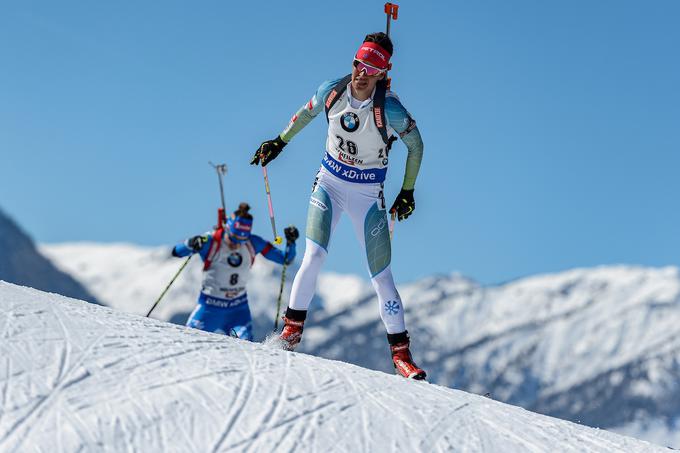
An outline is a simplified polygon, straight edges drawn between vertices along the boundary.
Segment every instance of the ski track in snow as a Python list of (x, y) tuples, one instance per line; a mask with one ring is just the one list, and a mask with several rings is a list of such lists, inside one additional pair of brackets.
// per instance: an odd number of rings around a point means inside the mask
[(491, 452), (536, 451), (653, 452), (665, 449), (642, 441), (528, 412), (487, 398), (337, 362), (190, 329), (0, 282), (2, 358), (0, 362), (0, 452), (39, 451), (282, 451), (422, 451)]
[[(532, 276), (493, 286), (482, 286), (458, 274), (433, 276), (399, 287), (404, 303), (415, 356), (429, 374), (432, 382), (476, 393), (493, 392), (496, 399), (546, 413), (640, 437), (664, 445), (680, 446), (680, 436), (673, 427), (677, 412), (671, 402), (679, 399), (673, 364), (680, 360), (680, 269), (614, 265)], [(103, 304), (130, 313), (144, 313), (181, 263), (169, 257), (169, 247), (145, 247), (128, 244), (73, 243), (41, 246), (41, 250), (64, 270), (78, 277)], [(370, 284), (357, 276), (322, 273), (304, 339), (298, 351), (390, 372), (381, 320), (375, 314), (375, 294)], [(281, 268), (265, 260), (256, 260), (248, 290), (256, 340), (271, 330), (272, 302), (277, 296)], [(200, 263), (196, 260), (188, 265), (154, 313), (153, 318), (182, 323), (193, 308), (201, 277)], [(343, 337), (343, 347), (337, 347), (337, 337)]]

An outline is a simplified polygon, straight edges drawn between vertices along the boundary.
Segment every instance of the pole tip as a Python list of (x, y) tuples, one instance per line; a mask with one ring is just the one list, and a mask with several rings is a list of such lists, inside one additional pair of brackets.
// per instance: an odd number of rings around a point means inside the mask
[(275, 241), (274, 239), (274, 243), (277, 245), (280, 245), (282, 242), (282, 238), (280, 236), (276, 236)]

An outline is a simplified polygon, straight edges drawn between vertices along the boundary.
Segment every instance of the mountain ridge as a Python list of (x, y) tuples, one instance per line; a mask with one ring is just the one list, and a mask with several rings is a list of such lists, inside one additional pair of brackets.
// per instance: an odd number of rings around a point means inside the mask
[(22, 230), (18, 224), (0, 209), (0, 251), (0, 279), (17, 284), (28, 286), (73, 297), (94, 303), (98, 303), (95, 297), (70, 274), (62, 271), (55, 267), (52, 262), (43, 256), (27, 233)]

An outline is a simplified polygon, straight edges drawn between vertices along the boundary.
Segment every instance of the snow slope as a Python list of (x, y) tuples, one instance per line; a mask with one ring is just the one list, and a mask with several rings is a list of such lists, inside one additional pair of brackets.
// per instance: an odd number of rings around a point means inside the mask
[[(495, 287), (482, 287), (460, 276), (432, 277), (399, 288), (407, 308), (407, 322), (413, 337), (415, 355), (435, 383), (476, 393), (491, 392), (493, 398), (534, 411), (585, 424), (632, 434), (680, 449), (680, 276), (677, 268), (648, 268), (612, 266), (531, 277)], [(380, 321), (370, 315), (375, 308), (376, 298), (372, 295), (357, 302), (353, 310), (367, 312), (366, 318), (354, 319), (343, 314), (315, 319), (315, 328), (323, 334), (311, 337), (315, 342), (305, 344), (304, 351), (378, 369), (387, 369)], [(333, 338), (343, 338), (340, 346)]]
[[(400, 287), (416, 359), (428, 372), (432, 382), (480, 394), (490, 392), (493, 398), (548, 415), (629, 434), (680, 449), (680, 381), (677, 376), (680, 365), (680, 272), (675, 267), (655, 268), (612, 266), (530, 277), (492, 287), (484, 287), (459, 275), (435, 276)], [(370, 284), (356, 277), (322, 274), (300, 351), (384, 371), (391, 370), (384, 333), (377, 311), (376, 300)], [(153, 249), (129, 245), (63, 244), (42, 247), (62, 269), (72, 272), (106, 305), (141, 314), (149, 307), (182, 262), (169, 257), (169, 247)], [(262, 338), (272, 328), (279, 277), (277, 268), (258, 258), (249, 290), (257, 337)], [(183, 322), (191, 310), (200, 284), (200, 264), (195, 261), (169, 292), (155, 317)]]
[(0, 361), (0, 451), (398, 451), (520, 452), (535, 451), (651, 452), (666, 450), (642, 441), (540, 415), (479, 396), (368, 370), (350, 365), (193, 330), (26, 288), (0, 282), (2, 357)]

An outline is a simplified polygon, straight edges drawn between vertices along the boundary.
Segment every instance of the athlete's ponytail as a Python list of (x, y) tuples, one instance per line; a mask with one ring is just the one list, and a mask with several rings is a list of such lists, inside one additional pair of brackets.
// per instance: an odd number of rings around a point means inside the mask
[(241, 202), (239, 205), (238, 209), (234, 212), (235, 217), (240, 217), (246, 219), (251, 219), (253, 218), (251, 214), (249, 213), (250, 207), (246, 202)]

